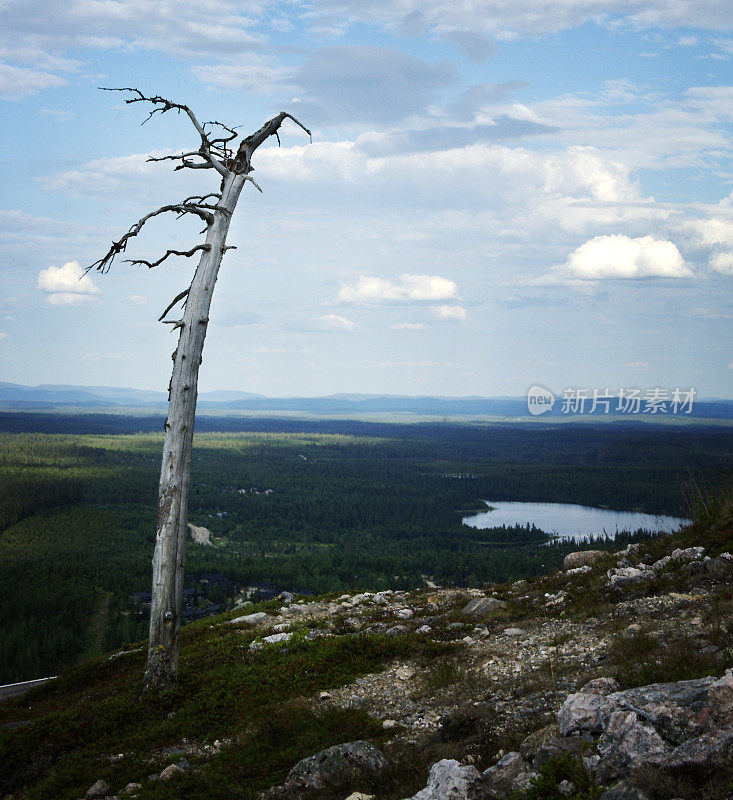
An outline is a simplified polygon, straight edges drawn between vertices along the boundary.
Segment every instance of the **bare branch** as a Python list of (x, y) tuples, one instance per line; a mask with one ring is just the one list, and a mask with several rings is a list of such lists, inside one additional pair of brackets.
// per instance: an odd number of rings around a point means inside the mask
[(152, 262), (142, 259), (125, 259), (126, 263), (145, 265), (149, 268), (153, 268), (158, 266), (169, 257), (173, 255), (191, 257), (196, 251), (207, 251), (211, 249), (211, 244), (201, 244), (193, 247), (187, 251), (167, 250), (163, 256), (154, 262)]
[(166, 308), (157, 320), (162, 322), (169, 311), (181, 300), (187, 297), (189, 293), (189, 289), (186, 289), (177, 295)]
[[(198, 201), (194, 205), (201, 207), (205, 200), (212, 198), (221, 199), (221, 193), (209, 193), (205, 195), (195, 195), (185, 198), (182, 202), (183, 205), (190, 204), (194, 204), (194, 202), (192, 201)], [(208, 205), (203, 207), (209, 207)]]
[(246, 175), (245, 180), (245, 181), (249, 181), (253, 183), (253, 185), (261, 192), (259, 193), (263, 193), (262, 189), (256, 181), (251, 175)]
[(164, 114), (171, 110), (176, 110), (177, 114), (182, 112), (187, 115), (201, 138), (201, 149), (198, 154), (207, 161), (211, 168), (216, 169), (224, 178), (228, 173), (227, 168), (211, 154), (211, 143), (203, 127), (192, 111), (187, 105), (175, 103), (161, 96), (146, 96), (139, 89), (131, 87), (114, 88), (98, 87), (102, 90), (109, 91), (129, 92), (135, 96), (124, 100), (126, 104), (141, 102), (149, 102), (155, 106), (143, 123), (147, 122), (157, 113)]
[(269, 137), (277, 134), (278, 130), (285, 119), (290, 119), (302, 129), (311, 137), (311, 131), (304, 126), (301, 122), (287, 112), (280, 112), (277, 116), (267, 121), (259, 130), (247, 137), (240, 143), (236, 157), (230, 165), (233, 172), (248, 174), (251, 170), (251, 158), (255, 150)]
[(196, 205), (184, 203), (164, 206), (144, 216), (129, 229), (127, 233), (118, 240), (113, 242), (107, 253), (101, 258), (86, 268), (85, 272), (96, 269), (102, 273), (108, 272), (116, 256), (125, 251), (129, 240), (137, 236), (145, 224), (152, 218), (164, 213), (173, 212), (180, 214), (192, 214), (204, 220), (208, 225), (212, 224), (214, 218), (212, 214)]

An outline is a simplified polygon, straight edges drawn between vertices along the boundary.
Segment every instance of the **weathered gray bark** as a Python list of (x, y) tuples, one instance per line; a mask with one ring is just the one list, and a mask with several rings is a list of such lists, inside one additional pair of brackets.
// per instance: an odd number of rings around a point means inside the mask
[(189, 290), (178, 344), (174, 354), (159, 490), (156, 542), (153, 564), (153, 581), (148, 656), (144, 688), (165, 689), (172, 685), (177, 677), (187, 525), (188, 492), (198, 379), (212, 296), (225, 247), (230, 220), (245, 181), (245, 175), (231, 173), (223, 181), (221, 209), (214, 212), (214, 219), (207, 232), (206, 243), (209, 247), (202, 255)]
[[(310, 134), (296, 119), (283, 111), (241, 142), (235, 155), (228, 145), (237, 135), (232, 129), (218, 123), (200, 124), (189, 108), (160, 97), (147, 97), (135, 89), (119, 89), (134, 94), (126, 103), (146, 101), (154, 105), (151, 115), (175, 110), (188, 116), (201, 138), (201, 147), (196, 151), (149, 160), (179, 160), (176, 168), (215, 169), (222, 177), (220, 192), (188, 198), (181, 203), (162, 207), (144, 217), (110, 248), (107, 254), (89, 268), (107, 272), (116, 255), (125, 250), (130, 238), (137, 236), (148, 219), (163, 213), (193, 214), (207, 223), (205, 242), (186, 251), (169, 250), (155, 262), (139, 259), (129, 261), (153, 268), (172, 255), (191, 255), (201, 251), (200, 260), (189, 288), (177, 296), (159, 318), (180, 330), (178, 345), (174, 352), (159, 490), (147, 665), (144, 681), (144, 690), (163, 691), (176, 684), (178, 672), (190, 470), (199, 372), (213, 291), (223, 256), (227, 249), (226, 239), (231, 219), (245, 182), (250, 181), (259, 188), (250, 175), (252, 154), (269, 136), (276, 135), (284, 119), (289, 118)], [(166, 314), (181, 300), (186, 301), (183, 316), (178, 320), (163, 320)], [(221, 127), (227, 134), (215, 139), (206, 130), (206, 125)]]

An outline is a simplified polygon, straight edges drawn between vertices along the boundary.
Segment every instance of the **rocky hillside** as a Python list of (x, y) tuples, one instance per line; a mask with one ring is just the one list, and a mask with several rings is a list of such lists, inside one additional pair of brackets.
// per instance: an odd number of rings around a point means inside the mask
[(543, 578), (475, 590), (429, 589), (409, 593), (381, 592), (303, 600), (288, 596), (189, 625), (184, 629), (180, 688), (162, 698), (139, 697), (145, 653), (134, 646), (86, 663), (41, 688), (0, 706), (0, 792), (19, 798), (268, 798), (412, 800), (550, 800), (596, 798), (607, 800), (721, 800), (733, 796), (733, 704), (732, 529), (729, 505), (703, 510), (696, 524), (677, 534), (611, 554), (593, 551), (568, 555), (563, 570)]

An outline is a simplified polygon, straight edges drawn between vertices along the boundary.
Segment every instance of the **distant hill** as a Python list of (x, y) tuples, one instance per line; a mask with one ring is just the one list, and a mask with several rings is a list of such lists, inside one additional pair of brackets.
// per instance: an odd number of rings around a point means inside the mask
[[(540, 416), (529, 415), (526, 397), (460, 397), (391, 395), (344, 393), (320, 397), (294, 397), (276, 398), (240, 391), (221, 390), (199, 393), (198, 404), (199, 411), (227, 413), (273, 413), (342, 416), (354, 418), (372, 415), (385, 415), (433, 417), (487, 417), (508, 419), (523, 418), (541, 421), (548, 418), (578, 420), (592, 415), (588, 413), (572, 415), (563, 413), (561, 398), (556, 398), (554, 409)], [(115, 387), (61, 385), (41, 385), (33, 387), (0, 382), (0, 408), (4, 410), (49, 410), (69, 408), (93, 409), (112, 408), (163, 410), (167, 402), (167, 394), (163, 392)], [(719, 399), (695, 400), (691, 414), (678, 414), (678, 418), (733, 419), (733, 400)], [(631, 419), (672, 418), (671, 414), (618, 415)], [(600, 408), (593, 416), (599, 418), (607, 417)]]

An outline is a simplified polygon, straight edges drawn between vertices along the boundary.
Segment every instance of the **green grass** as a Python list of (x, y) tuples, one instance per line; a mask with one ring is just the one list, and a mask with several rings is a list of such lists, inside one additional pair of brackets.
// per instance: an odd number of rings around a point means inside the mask
[[(27, 799), (52, 797), (63, 800), (80, 797), (97, 778), (105, 779), (115, 792), (177, 760), (172, 758), (149, 764), (150, 753), (183, 741), (204, 743), (235, 736), (236, 742), (195, 771), (168, 784), (145, 782), (140, 798), (176, 797), (174, 784), (185, 785), (185, 797), (233, 797), (227, 786), (246, 796), (251, 787), (275, 783), (298, 758), (349, 738), (375, 738), (382, 729), (362, 712), (333, 710), (314, 715), (303, 706), (288, 706), (298, 698), (311, 696), (318, 690), (345, 684), (360, 674), (374, 671), (396, 658), (430, 659), (455, 649), (417, 636), (393, 637), (366, 635), (321, 638), (248, 651), (255, 634), (205, 620), (183, 629), (179, 686), (163, 696), (139, 695), (146, 653), (132, 651), (111, 660), (106, 656), (88, 662), (62, 675), (58, 680), (0, 707), (0, 723), (31, 721), (16, 728), (0, 730), (0, 793), (15, 792), (27, 785)], [(223, 787), (220, 795), (211, 791), (211, 779)], [(122, 753), (124, 757), (110, 762), (110, 756)], [(287, 728), (293, 731), (292, 742), (286, 734)], [(252, 737), (256, 731), (269, 733)]]

